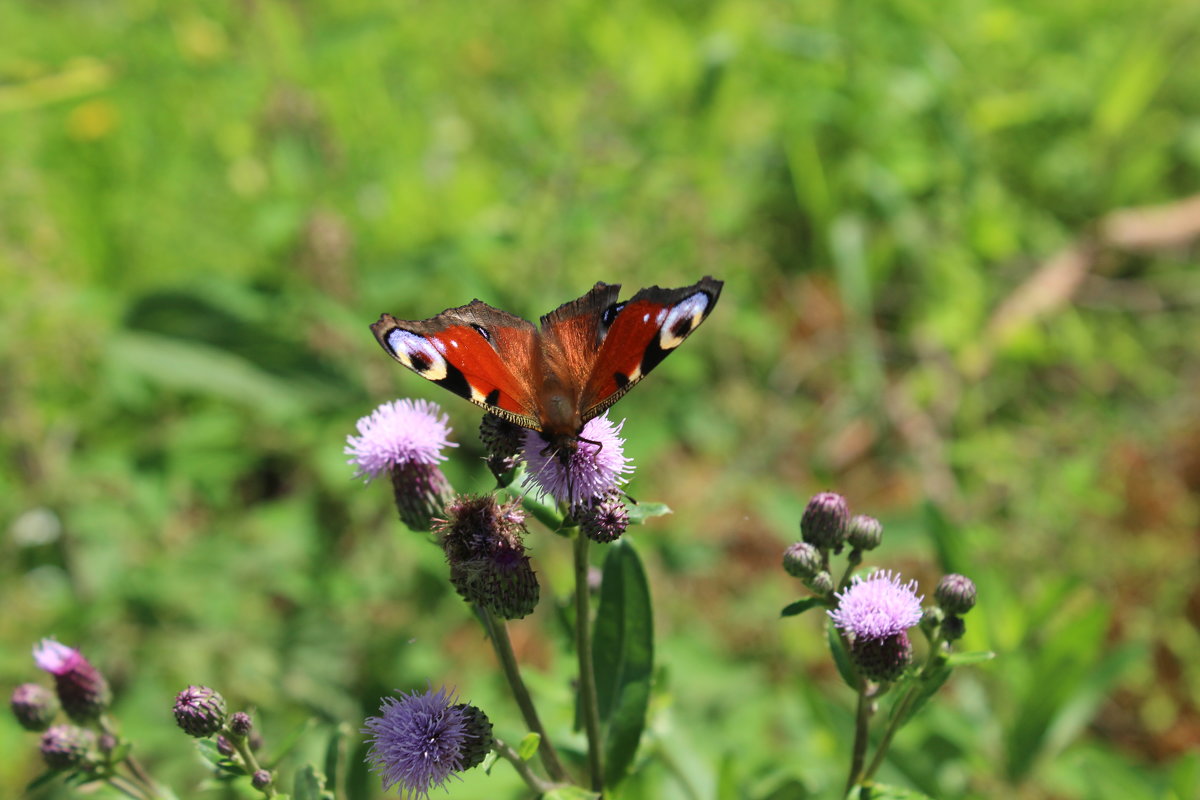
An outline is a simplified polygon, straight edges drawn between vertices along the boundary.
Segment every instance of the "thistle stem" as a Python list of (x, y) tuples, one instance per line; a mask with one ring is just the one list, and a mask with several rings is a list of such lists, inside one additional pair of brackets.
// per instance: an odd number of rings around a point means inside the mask
[(509, 761), (524, 781), (536, 792), (541, 795), (546, 793), (562, 785), (544, 780), (533, 771), (528, 763), (519, 754), (515, 749), (499, 738), (495, 738), (493, 742), (493, 749), (502, 757)]
[[(135, 779), (131, 782), (122, 780), (135, 788), (139, 794), (135, 795), (153, 800), (164, 797), (158, 786), (149, 774), (136, 758), (127, 750), (126, 755), (119, 763), (123, 763)], [(118, 741), (122, 741), (112, 720), (106, 713), (98, 719), (100, 731), (113, 737)], [(113, 784), (115, 788), (128, 793), (130, 789), (123, 787), (119, 787)]]
[(576, 643), (579, 662), (579, 677), (581, 697), (581, 706), (588, 746), (588, 769), (592, 789), (598, 792), (602, 791), (604, 774), (602, 764), (600, 722), (590, 631), (588, 572), (588, 538), (580, 529), (575, 532), (574, 558)]
[(152, 797), (148, 792), (137, 784), (129, 780), (118, 775), (111, 775), (105, 779), (105, 782), (119, 792), (135, 800), (147, 800)]
[(542, 762), (551, 779), (558, 782), (568, 782), (569, 778), (547, 733), (538, 715), (530, 694), (521, 676), (508, 633), (505, 621), (494, 616), (490, 610), (479, 608), (489, 632), (492, 643), (515, 700), (529, 729), (539, 735), (541, 739), (538, 750)]
[(850, 768), (845, 793), (849, 793), (852, 788), (858, 783), (862, 775), (869, 738), (870, 701), (868, 697), (868, 688), (866, 682), (860, 677), (859, 681), (857, 705), (855, 723), (855, 734)]
[(942, 638), (940, 633), (931, 638), (929, 654), (916, 681), (910, 684), (904, 695), (897, 701), (889, 723), (883, 734), (869, 765), (862, 775), (863, 781), (872, 778), (882, 764), (893, 737), (907, 717), (909, 708), (917, 695), (923, 680), (927, 678), (940, 657)]
[[(241, 758), (247, 771), (252, 775), (261, 768), (249, 744), (249, 737), (236, 735), (226, 726), (224, 733)], [(276, 793), (273, 782), (262, 789), (258, 790), (267, 797), (274, 797)]]

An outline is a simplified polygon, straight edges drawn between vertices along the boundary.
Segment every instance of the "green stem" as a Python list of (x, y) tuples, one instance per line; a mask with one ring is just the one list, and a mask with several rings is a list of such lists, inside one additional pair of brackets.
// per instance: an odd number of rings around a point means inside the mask
[(844, 590), (849, 585), (853, 570), (862, 562), (862, 552), (855, 547), (848, 555), (848, 562), (845, 571), (835, 587), (835, 592)]
[(579, 662), (579, 675), (582, 711), (588, 746), (588, 768), (592, 789), (598, 792), (602, 791), (604, 778), (601, 748), (600, 720), (590, 633), (588, 570), (588, 538), (581, 530), (577, 530), (575, 536), (574, 558), (576, 643)]
[[(165, 796), (149, 774), (133, 755), (128, 751), (124, 758), (118, 763), (123, 763), (132, 775), (134, 780), (128, 783), (138, 791), (137, 796), (154, 800)], [(118, 744), (122, 741), (111, 718), (106, 714), (100, 716), (98, 722), (102, 733), (112, 736)], [(119, 780), (126, 782), (124, 778)], [(128, 792), (128, 788), (122, 790)], [(118, 777), (114, 775), (114, 780)]]
[(875, 755), (862, 776), (863, 780), (870, 780), (881, 766), (891, 742), (906, 716), (909, 708), (919, 692), (922, 681), (926, 679), (940, 657), (942, 638), (940, 632), (931, 638), (929, 654), (919, 676), (909, 687), (903, 696), (897, 701), (889, 723), (876, 749)]
[(563, 785), (544, 780), (533, 771), (528, 762), (523, 759), (515, 749), (499, 738), (494, 738), (493, 749), (502, 757), (511, 763), (523, 780), (539, 795), (544, 794)]
[(135, 783), (124, 778), (118, 775), (111, 775), (104, 780), (116, 790), (135, 800), (148, 800), (153, 796), (143, 789)]
[(870, 714), (870, 701), (868, 697), (868, 690), (866, 682), (860, 677), (859, 681), (857, 705), (855, 723), (855, 735), (852, 754), (852, 759), (845, 791), (847, 793), (859, 782), (865, 760), (868, 743), (868, 729)]
[[(245, 767), (248, 771), (252, 775), (261, 769), (251, 749), (248, 736), (237, 736), (227, 728), (224, 732), (227, 738), (242, 759)], [(276, 793), (274, 787), (274, 781), (260, 790), (266, 797), (274, 797)]]
[(480, 608), (494, 648), (515, 700), (529, 729), (539, 735), (541, 739), (538, 750), (543, 764), (551, 779), (558, 782), (568, 782), (569, 778), (547, 733), (541, 722), (527, 688), (521, 676), (514, 652), (507, 631), (506, 622), (494, 616), (490, 610)]

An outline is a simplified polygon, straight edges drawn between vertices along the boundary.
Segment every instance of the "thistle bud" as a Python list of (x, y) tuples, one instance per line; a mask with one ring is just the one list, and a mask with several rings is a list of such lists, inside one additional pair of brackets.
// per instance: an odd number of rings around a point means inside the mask
[(834, 588), (833, 578), (828, 571), (821, 571), (806, 582), (805, 585), (817, 595), (826, 595), (832, 592)]
[(188, 735), (198, 738), (204, 738), (219, 732), (226, 722), (226, 705), (221, 695), (211, 688), (200, 686), (190, 686), (177, 695), (173, 711), (177, 723)]
[(14, 716), (22, 727), (30, 731), (44, 731), (48, 728), (60, 709), (59, 701), (53, 692), (39, 684), (25, 683), (16, 687), (11, 696), (10, 705)]
[(627, 529), (629, 522), (628, 512), (619, 492), (611, 492), (602, 497), (578, 507), (574, 513), (581, 529), (587, 537), (599, 543), (610, 543), (619, 538)]
[(38, 667), (50, 673), (54, 678), (57, 695), (63, 709), (71, 719), (82, 723), (97, 718), (111, 703), (111, 692), (105, 679), (98, 670), (87, 661), (78, 650), (68, 647), (52, 639), (43, 639), (34, 649), (34, 658)]
[(465, 740), (460, 753), (462, 770), (470, 769), (480, 764), (492, 749), (494, 741), (492, 732), (493, 726), (486, 714), (479, 708), (470, 704), (460, 703), (453, 707), (462, 710), (465, 730)]
[(469, 602), (477, 603), (505, 619), (519, 619), (532, 612), (539, 598), (539, 584), (523, 545), (524, 514), (515, 503), (500, 506), (492, 494), (478, 497), (464, 496), (454, 499), (446, 508), (447, 519), (437, 523), (435, 529), (450, 566), (450, 578), (457, 591)]
[(487, 465), (498, 480), (509, 475), (519, 465), (526, 434), (523, 428), (492, 413), (488, 413), (483, 416), (480, 427), (480, 438), (488, 454)]
[(431, 531), (433, 521), (442, 511), (451, 494), (450, 484), (438, 465), (413, 462), (394, 465), (390, 470), (394, 499), (399, 517), (406, 526), (415, 531)]
[(872, 517), (864, 515), (856, 515), (850, 519), (847, 531), (847, 540), (852, 547), (864, 551), (872, 550), (880, 545), (882, 538), (882, 526), (880, 522)]
[(81, 766), (89, 760), (90, 752), (95, 744), (95, 735), (92, 731), (72, 725), (62, 724), (52, 726), (43, 734), (40, 744), (41, 755), (48, 768), (52, 770), (63, 770)]
[(832, 549), (837, 551), (845, 540), (849, 518), (849, 511), (846, 499), (836, 493), (821, 493), (813, 497), (809, 502), (803, 514), (800, 526), (803, 540), (821, 549)]
[(822, 569), (822, 560), (821, 555), (817, 548), (811, 544), (802, 541), (792, 544), (785, 552), (783, 558), (783, 568), (789, 575), (802, 580), (807, 580), (815, 577)]
[(272, 776), (270, 772), (264, 769), (259, 769), (253, 774), (251, 783), (254, 788), (261, 791), (271, 785), (272, 781)]
[(947, 614), (956, 615), (966, 614), (976, 603), (976, 587), (970, 579), (962, 575), (952, 573), (944, 576), (939, 583), (935, 591), (935, 601)]
[(953, 642), (961, 639), (965, 632), (965, 623), (961, 616), (951, 614), (946, 616), (941, 628), (943, 638), (948, 642)]
[(912, 661), (913, 649), (905, 631), (878, 639), (857, 638), (851, 643), (850, 651), (852, 659), (862, 674), (869, 679), (880, 682), (892, 681), (898, 678)]
[(229, 720), (229, 724), (230, 732), (239, 737), (244, 737), (248, 735), (252, 728), (252, 721), (249, 715), (244, 712), (237, 712), (232, 714)]

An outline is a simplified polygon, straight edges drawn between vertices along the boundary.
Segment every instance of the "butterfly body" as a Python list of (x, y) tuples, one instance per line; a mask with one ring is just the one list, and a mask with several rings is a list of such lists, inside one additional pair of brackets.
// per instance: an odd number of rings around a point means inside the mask
[(541, 317), (541, 330), (526, 320), (477, 300), (425, 320), (405, 321), (384, 313), (371, 327), (383, 349), (406, 367), (508, 421), (539, 432), (550, 448), (564, 454), (574, 451), (584, 424), (611, 406), (669, 354), (708, 316), (718, 299), (723, 283), (708, 276), (693, 285), (676, 289), (646, 288), (625, 302), (618, 302), (620, 285), (598, 282), (588, 293)]

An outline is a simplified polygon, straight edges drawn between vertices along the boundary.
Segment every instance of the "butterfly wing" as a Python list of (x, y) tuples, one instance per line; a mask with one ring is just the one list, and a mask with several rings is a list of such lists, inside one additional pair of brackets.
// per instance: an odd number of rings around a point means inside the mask
[(586, 421), (602, 413), (639, 382), (706, 319), (719, 298), (723, 282), (707, 276), (694, 285), (675, 289), (664, 289), (657, 286), (641, 290), (628, 301), (607, 306), (599, 313), (598, 346), (589, 367), (580, 402), (582, 420)]
[(423, 321), (399, 320), (386, 313), (371, 328), (382, 347), (396, 360), (418, 374), (497, 415), (523, 427), (541, 430), (532, 379), (538, 334), (532, 323), (475, 299), (468, 305), (446, 310), (434, 317)]

